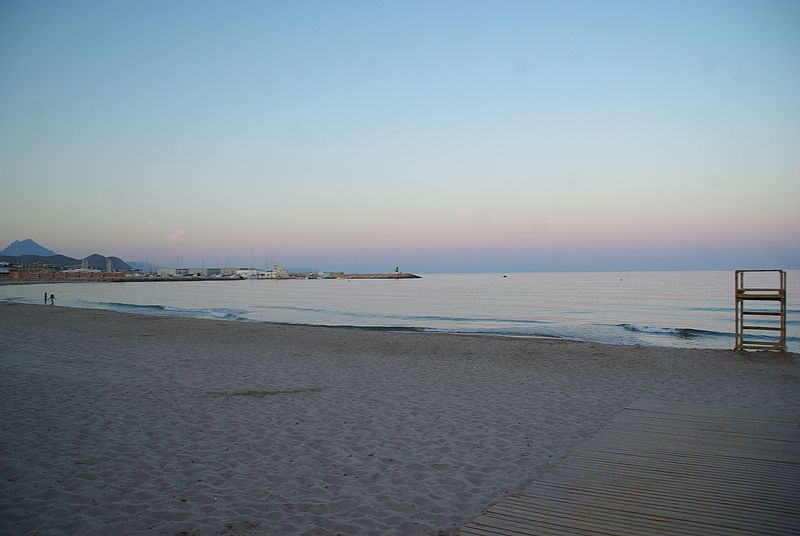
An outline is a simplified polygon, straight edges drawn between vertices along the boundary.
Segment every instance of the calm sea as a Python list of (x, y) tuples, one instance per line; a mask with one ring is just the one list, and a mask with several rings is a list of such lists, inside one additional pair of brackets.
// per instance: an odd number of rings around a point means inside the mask
[[(415, 280), (286, 280), (40, 284), (0, 286), (0, 300), (41, 304), (44, 292), (54, 292), (59, 306), (107, 309), (145, 314), (316, 325), (373, 327), (387, 329), (560, 338), (611, 343), (707, 348), (732, 348), (734, 324), (733, 272), (711, 271), (674, 272), (461, 274), (431, 274)], [(800, 271), (787, 271), (789, 350), (800, 351), (800, 304), (797, 291)]]

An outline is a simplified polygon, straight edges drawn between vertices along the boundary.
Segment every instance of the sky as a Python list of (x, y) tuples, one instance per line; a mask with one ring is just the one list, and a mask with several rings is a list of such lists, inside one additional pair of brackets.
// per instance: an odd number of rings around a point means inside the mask
[(28, 237), (54, 251), (77, 258), (96, 253), (170, 266), (271, 265), (350, 271), (467, 272), (800, 268), (800, 1), (567, 1), (166, 2), (4, 1), (0, 2), (0, 246)]

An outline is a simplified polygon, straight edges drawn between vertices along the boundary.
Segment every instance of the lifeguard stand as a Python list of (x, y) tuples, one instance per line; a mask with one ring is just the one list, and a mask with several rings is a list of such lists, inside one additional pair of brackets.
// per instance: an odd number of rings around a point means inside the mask
[[(736, 307), (735, 352), (750, 349), (786, 351), (786, 274), (784, 270), (735, 270), (735, 301)], [(748, 288), (745, 284), (745, 274), (760, 273), (758, 287)], [(762, 281), (772, 273), (778, 278), (777, 287), (764, 287)], [(746, 333), (750, 333), (751, 337), (756, 336), (753, 332), (763, 332), (758, 339), (745, 339)], [(779, 326), (772, 322), (768, 325), (756, 322), (759, 320), (764, 321), (779, 319)], [(747, 301), (757, 303), (748, 305), (749, 309), (745, 309)]]

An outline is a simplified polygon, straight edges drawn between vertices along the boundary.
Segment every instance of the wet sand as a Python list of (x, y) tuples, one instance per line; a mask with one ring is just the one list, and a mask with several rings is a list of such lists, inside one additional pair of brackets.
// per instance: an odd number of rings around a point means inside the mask
[(796, 354), (738, 354), (728, 351), (606, 345), (555, 340), (476, 337), (171, 318), (0, 302), (0, 358), (3, 408), (0, 441), (0, 533), (29, 534), (448, 534), (507, 494), (522, 489), (636, 399), (654, 399), (740, 407), (800, 409), (800, 356)]

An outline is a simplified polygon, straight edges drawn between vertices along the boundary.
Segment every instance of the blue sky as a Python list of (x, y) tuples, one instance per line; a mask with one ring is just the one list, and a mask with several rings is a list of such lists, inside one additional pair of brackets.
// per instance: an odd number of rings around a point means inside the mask
[(50, 248), (76, 257), (99, 251), (132, 260), (156, 259), (160, 264), (249, 263), (251, 247), (255, 258), (328, 269), (383, 271), (400, 265), (409, 271), (489, 271), (800, 267), (800, 2), (9, 2), (0, 6), (0, 243), (30, 237)]

